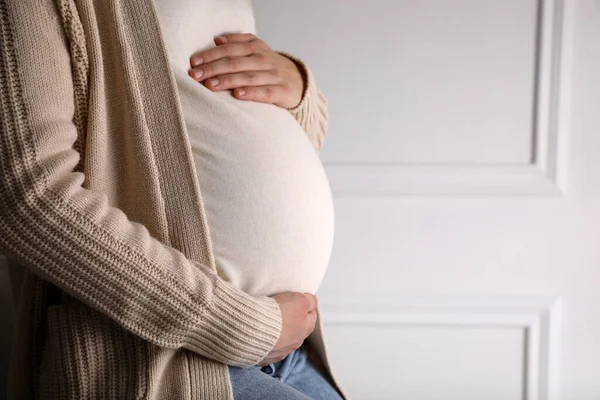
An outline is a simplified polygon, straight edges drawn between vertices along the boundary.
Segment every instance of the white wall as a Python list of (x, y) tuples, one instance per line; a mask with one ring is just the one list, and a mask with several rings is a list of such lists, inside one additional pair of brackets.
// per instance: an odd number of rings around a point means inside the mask
[(600, 2), (592, 0), (412, 0), (302, 0), (254, 0), (259, 36), (273, 47), (294, 53), (309, 62), (330, 104), (330, 130), (321, 155), (335, 196), (336, 218), (335, 244), (330, 268), (318, 294), (323, 305), (326, 334), (335, 370), (354, 399), (547, 399), (580, 400), (600, 398), (600, 381), (597, 370), (600, 360), (600, 206), (600, 122), (597, 108), (600, 103)]
[[(254, 0), (260, 36), (275, 48), (293, 52), (308, 61), (330, 103), (330, 132), (321, 154), (335, 195), (336, 227), (334, 250), (329, 271), (318, 294), (324, 311), (326, 335), (335, 370), (355, 399), (539, 399), (590, 400), (599, 398), (600, 328), (600, 126), (600, 3), (596, 0), (372, 0)], [(11, 320), (4, 266), (0, 264), (0, 319)], [(7, 336), (6, 324), (0, 324), (0, 344)], [(5, 352), (0, 348), (0, 375)]]

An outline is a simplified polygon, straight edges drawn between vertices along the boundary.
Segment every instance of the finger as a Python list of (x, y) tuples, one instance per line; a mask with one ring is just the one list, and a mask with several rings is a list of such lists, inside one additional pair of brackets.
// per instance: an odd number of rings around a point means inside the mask
[(238, 73), (221, 75), (205, 80), (205, 86), (210, 89), (216, 91), (251, 86), (260, 86), (277, 84), (281, 82), (281, 78), (269, 71), (247, 71)]
[(283, 89), (281, 85), (268, 85), (264, 86), (253, 86), (240, 88), (236, 88), (233, 93), (235, 97), (240, 99), (247, 100), (251, 100), (260, 102), (271, 103), (275, 104), (279, 102), (283, 95)]
[(262, 362), (258, 364), (255, 365), (262, 367), (263, 367), (272, 363), (274, 363), (282, 360), (288, 355), (283, 355), (281, 356), (276, 358), (272, 358), (266, 359)]
[(267, 70), (270, 69), (270, 65), (262, 54), (255, 54), (250, 56), (228, 56), (206, 64), (202, 64), (198, 67), (193, 68), (188, 72), (190, 76), (199, 82), (215, 76), (245, 71)]
[(196, 67), (202, 64), (205, 64), (227, 56), (247, 56), (253, 53), (256, 49), (249, 43), (231, 43), (229, 44), (225, 44), (221, 46), (217, 46), (200, 52), (194, 53), (190, 58), (190, 63), (191, 67)]
[(295, 343), (282, 349), (283, 350), (276, 355), (270, 354), (269, 353), (270, 356), (262, 361), (260, 364), (256, 364), (262, 366), (266, 365), (283, 360), (284, 359), (291, 353), (296, 350), (303, 344), (304, 340), (300, 341), (302, 342), (296, 343)]
[(287, 353), (281, 352), (279, 352), (275, 355), (272, 353), (269, 354), (269, 357), (264, 359), (261, 363), (255, 365), (263, 366), (276, 362), (284, 358), (286, 358), (285, 357)]
[(302, 293), (306, 296), (310, 303), (309, 304), (309, 311), (314, 311), (318, 306), (318, 298), (313, 294), (308, 292), (304, 292), (306, 293)]
[(307, 337), (313, 332), (316, 326), (317, 317), (317, 313), (316, 310), (311, 310), (307, 315), (305, 330), (304, 336)]
[(314, 330), (318, 317), (316, 309), (308, 313), (311, 319), (311, 332)]
[(257, 365), (264, 366), (283, 359), (292, 351), (293, 351), (293, 347), (292, 346), (288, 346), (286, 347), (275, 352), (275, 351), (271, 352), (268, 357), (263, 360), (260, 364), (255, 364)]
[(249, 33), (233, 33), (229, 34), (223, 34), (218, 36), (214, 38), (216, 43), (219, 44), (235, 42), (248, 42), (254, 39), (257, 39), (256, 35)]

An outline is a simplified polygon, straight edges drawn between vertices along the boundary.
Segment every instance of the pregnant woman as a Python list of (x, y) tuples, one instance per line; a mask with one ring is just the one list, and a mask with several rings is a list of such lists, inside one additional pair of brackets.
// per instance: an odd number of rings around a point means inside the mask
[(316, 292), (326, 272), (333, 244), (334, 212), (329, 185), (318, 156), (325, 134), (327, 118), (326, 104), (307, 65), (289, 54), (276, 52), (257, 37), (251, 3), (247, 0), (25, 0), (0, 2), (0, 251), (8, 261), (17, 322), (12, 346), (8, 398), (63, 399), (349, 399), (333, 372), (328, 358)]
[[(333, 243), (334, 214), (330, 188), (320, 160), (305, 132), (287, 109), (293, 109), (300, 102), (304, 89), (302, 76), (293, 61), (272, 51), (269, 46), (255, 36), (255, 22), (250, 2), (246, 0), (155, 0), (178, 89), (202, 194), (217, 268), (221, 277), (249, 294), (270, 296), (286, 292), (316, 293), (327, 267)], [(310, 347), (305, 340), (300, 347), (277, 362), (261, 362), (266, 366), (249, 369), (229, 367), (235, 399), (307, 399), (341, 399), (317, 365), (318, 359), (309, 357)], [(251, 32), (246, 34), (222, 34), (226, 32)]]

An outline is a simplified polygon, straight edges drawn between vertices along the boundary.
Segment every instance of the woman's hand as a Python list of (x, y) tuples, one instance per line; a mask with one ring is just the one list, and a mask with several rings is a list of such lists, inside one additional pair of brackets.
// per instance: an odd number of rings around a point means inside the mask
[(316, 325), (318, 301), (317, 296), (311, 293), (295, 292), (283, 292), (272, 297), (279, 303), (282, 319), (282, 329), (278, 340), (269, 354), (264, 357), (257, 365), (261, 367), (284, 359), (289, 354), (299, 348), (307, 337), (312, 333)]
[(305, 78), (301, 69), (290, 59), (274, 51), (263, 41), (259, 39), (253, 34), (230, 34), (219, 36), (214, 39), (216, 47), (193, 54), (190, 58), (191, 69), (188, 74), (198, 82), (204, 82), (205, 86), (213, 91), (232, 90), (235, 97), (242, 100), (252, 100), (262, 102), (271, 103), (284, 108), (294, 108), (301, 102), (305, 87)]

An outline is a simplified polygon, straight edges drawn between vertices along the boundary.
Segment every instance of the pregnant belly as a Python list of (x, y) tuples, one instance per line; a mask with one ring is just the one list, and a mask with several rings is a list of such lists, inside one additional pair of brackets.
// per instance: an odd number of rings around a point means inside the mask
[[(272, 295), (286, 291), (316, 292), (325, 274), (332, 250), (334, 231), (334, 211), (330, 187), (321, 162), (305, 133), (288, 111), (273, 105), (241, 101), (234, 98), (228, 92), (206, 93), (207, 89), (202, 88), (194, 99), (181, 99), (192, 148), (216, 263), (222, 275), (237, 287), (253, 295)], [(194, 118), (189, 116), (194, 103)]]

